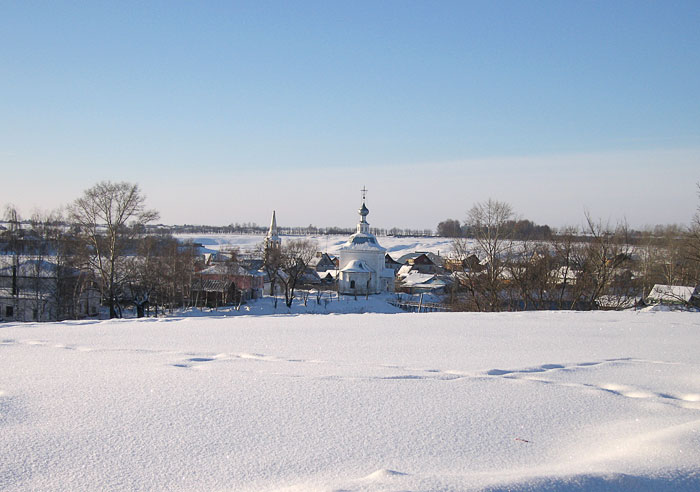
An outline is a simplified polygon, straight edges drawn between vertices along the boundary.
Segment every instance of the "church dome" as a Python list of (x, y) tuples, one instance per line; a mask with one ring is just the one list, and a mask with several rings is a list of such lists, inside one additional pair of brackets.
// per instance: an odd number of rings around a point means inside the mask
[(359, 232), (353, 235), (340, 247), (343, 249), (368, 250), (375, 250), (386, 251), (385, 248), (381, 247), (376, 238), (373, 234)]
[(361, 244), (371, 244), (378, 245), (376, 237), (370, 234), (355, 234), (349, 239), (348, 243), (356, 245)]
[(364, 202), (363, 201), (362, 207), (358, 212), (362, 217), (366, 217), (369, 213), (369, 209), (366, 206)]

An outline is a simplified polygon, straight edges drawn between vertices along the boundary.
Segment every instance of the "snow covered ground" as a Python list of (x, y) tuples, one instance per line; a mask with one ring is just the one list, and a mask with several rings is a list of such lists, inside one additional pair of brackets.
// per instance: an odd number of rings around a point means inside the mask
[[(417, 251), (434, 253), (446, 256), (451, 252), (452, 239), (441, 237), (406, 237), (378, 236), (377, 239), (381, 246), (385, 248), (396, 259), (405, 254)], [(242, 251), (252, 251), (263, 242), (265, 236), (259, 235), (233, 234), (176, 234), (175, 237), (182, 241), (189, 240), (201, 244), (210, 250), (218, 250), (222, 248), (233, 246), (238, 248)], [(321, 235), (317, 236), (282, 236), (283, 242), (290, 239), (307, 238), (317, 242), (319, 251), (327, 252), (332, 255), (337, 255), (342, 244), (346, 242), (349, 236), (339, 235)]]
[[(387, 293), (368, 297), (360, 296), (339, 295), (335, 292), (327, 291), (322, 291), (320, 297), (316, 296), (317, 291), (311, 290), (305, 306), (303, 302), (304, 290), (296, 290), (295, 299), (290, 307), (286, 306), (283, 294), (277, 296), (277, 302), (276, 306), (273, 298), (269, 296), (254, 300), (249, 300), (237, 310), (235, 306), (226, 306), (218, 308), (191, 308), (175, 311), (173, 315), (192, 317), (267, 315), (298, 314), (353, 314), (376, 313), (404, 313), (401, 309), (388, 303), (399, 299), (412, 302), (419, 302), (419, 295), (401, 294), (391, 294)], [(435, 296), (424, 295), (424, 302), (435, 301)], [(136, 318), (136, 312), (126, 312), (127, 316)]]
[(4, 490), (347, 491), (531, 491), (698, 491), (700, 486), (700, 315), (693, 313), (663, 312), (541, 312), (492, 314), (468, 313), (301, 315), (171, 318), (0, 325), (0, 489)]

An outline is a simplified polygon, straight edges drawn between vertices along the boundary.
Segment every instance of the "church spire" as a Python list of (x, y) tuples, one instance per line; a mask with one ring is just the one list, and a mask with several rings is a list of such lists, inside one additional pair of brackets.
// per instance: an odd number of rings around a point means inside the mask
[(276, 220), (276, 212), (273, 210), (270, 226), (268, 233), (265, 239), (265, 248), (275, 247), (279, 247), (281, 244), (281, 239), (279, 238)]
[(276, 216), (276, 212), (274, 209), (273, 212), (270, 227), (268, 232), (268, 236), (277, 236), (278, 234), (277, 229)]
[(369, 213), (369, 209), (367, 208), (365, 203), (366, 199), (366, 195), (367, 191), (364, 185), (361, 191), (362, 193), (362, 206), (358, 212), (361, 217), (359, 224), (358, 222), (357, 231), (359, 233), (363, 233), (367, 234), (370, 232), (369, 228), (369, 224), (366, 219), (366, 218)]

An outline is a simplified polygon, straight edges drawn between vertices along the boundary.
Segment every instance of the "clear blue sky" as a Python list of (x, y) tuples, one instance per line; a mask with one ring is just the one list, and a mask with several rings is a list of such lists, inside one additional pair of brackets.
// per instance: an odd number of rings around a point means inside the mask
[(689, 221), (698, 202), (695, 185), (700, 177), (700, 2), (696, 1), (557, 1), (237, 2), (0, 2), (0, 164), (3, 184), (0, 205), (13, 202), (26, 215), (73, 201), (84, 189), (103, 179), (138, 182), (166, 223), (267, 222), (274, 207), (282, 225), (353, 225), (362, 185), (367, 185), (371, 225), (431, 228), (446, 217), (462, 219), (473, 203), (490, 197), (510, 202), (523, 217), (551, 225), (580, 224), (584, 209), (603, 219), (626, 219), (634, 225)]

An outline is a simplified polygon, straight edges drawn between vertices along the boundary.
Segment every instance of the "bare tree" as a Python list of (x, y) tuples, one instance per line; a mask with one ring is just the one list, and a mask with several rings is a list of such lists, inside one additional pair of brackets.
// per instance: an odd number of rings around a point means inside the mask
[(640, 238), (635, 246), (635, 252), (638, 259), (637, 267), (638, 273), (636, 286), (640, 295), (644, 296), (649, 293), (654, 285), (658, 283), (664, 283), (663, 276), (663, 260), (665, 257), (665, 252), (652, 230), (646, 230), (641, 233)]
[(155, 301), (156, 313), (159, 305), (172, 311), (175, 306), (183, 306), (190, 296), (190, 291), (194, 269), (196, 248), (192, 242), (180, 243), (172, 237), (168, 237), (161, 246), (160, 269), (160, 283)]
[(57, 225), (59, 218), (55, 214), (36, 211), (32, 215), (29, 221), (30, 235), (27, 251), (30, 259), (25, 262), (24, 274), (29, 284), (32, 300), (33, 319), (40, 320), (58, 318), (62, 317), (61, 308), (63, 303), (61, 297), (61, 285), (65, 279), (64, 256), (60, 254), (60, 244), (61, 232)]
[(518, 242), (517, 253), (512, 255), (505, 267), (509, 277), (506, 290), (509, 295), (511, 304), (510, 308), (514, 310), (536, 310), (549, 309), (553, 301), (551, 293), (555, 291), (557, 277), (556, 262), (553, 250), (548, 243), (524, 238)]
[(109, 308), (110, 318), (117, 317), (118, 299), (119, 290), (123, 283), (127, 272), (124, 262), (134, 239), (144, 225), (158, 218), (157, 211), (145, 209), (145, 198), (138, 185), (125, 182), (114, 183), (106, 181), (99, 183), (85, 191), (82, 197), (76, 200), (71, 207), (71, 219), (79, 226), (81, 237), (89, 249), (89, 264), (99, 276), (102, 295)]
[(584, 289), (583, 297), (589, 308), (593, 308), (602, 295), (627, 296), (633, 294), (629, 290), (630, 285), (621, 281), (622, 267), (631, 259), (631, 250), (629, 234), (629, 230), (626, 223), (621, 223), (614, 229), (600, 221), (596, 222), (586, 213), (586, 232), (589, 238), (585, 248), (585, 258), (579, 262), (579, 266), (581, 275), (578, 281)]
[[(476, 249), (472, 240), (464, 238), (455, 238), (452, 242), (452, 262), (455, 279), (451, 288), (450, 301), (453, 310), (462, 311), (484, 311), (487, 303), (482, 286), (485, 277), (484, 268), (475, 252)], [(400, 286), (395, 289), (400, 292)]]
[(278, 274), (278, 280), (284, 285), (285, 293), (285, 302), (287, 307), (291, 307), (295, 294), (296, 287), (300, 284), (309, 264), (314, 257), (317, 249), (315, 242), (307, 239), (299, 239), (286, 242), (281, 248), (280, 253), (280, 261), (281, 271), (285, 273), (284, 277)]
[(552, 246), (554, 254), (556, 271), (554, 277), (555, 289), (553, 295), (553, 299), (556, 303), (557, 309), (573, 309), (580, 297), (580, 290), (582, 284), (578, 282), (580, 258), (583, 258), (582, 249), (582, 245), (578, 240), (579, 233), (578, 229), (573, 227), (566, 227), (552, 238)]
[(507, 258), (511, 253), (513, 249), (512, 228), (507, 227), (509, 221), (513, 219), (515, 214), (512, 208), (508, 203), (495, 200), (490, 198), (485, 202), (476, 203), (469, 211), (465, 223), (473, 231), (477, 255), (487, 267), (484, 273), (481, 287), (486, 298), (486, 310), (497, 311), (501, 309), (502, 275), (505, 269)]
[(511, 226), (514, 212), (508, 203), (490, 199), (485, 202), (476, 203), (468, 212), (463, 226), (473, 238), (469, 239), (462, 237), (455, 238), (452, 242), (452, 257), (451, 266), (456, 279), (450, 296), (454, 310), (497, 311), (501, 309), (505, 300), (503, 275), (513, 250), (512, 228)]
[(663, 253), (659, 259), (661, 268), (663, 283), (669, 285), (684, 285), (688, 279), (689, 262), (686, 261), (687, 251), (687, 241), (684, 241), (685, 237), (685, 231), (679, 226), (672, 225), (663, 228), (662, 237), (659, 239)]

